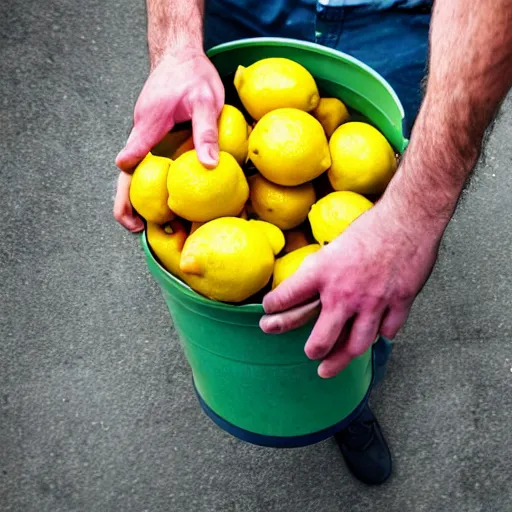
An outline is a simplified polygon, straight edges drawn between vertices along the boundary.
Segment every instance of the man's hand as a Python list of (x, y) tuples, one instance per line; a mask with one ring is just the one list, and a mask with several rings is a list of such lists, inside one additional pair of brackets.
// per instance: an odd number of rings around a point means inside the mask
[(192, 120), (194, 143), (200, 160), (207, 166), (214, 167), (218, 160), (218, 144), (217, 121), (224, 102), (224, 89), (217, 71), (202, 51), (192, 50), (184, 50), (178, 55), (168, 54), (163, 57), (146, 82), (136, 104), (134, 114), (134, 125), (125, 147), (118, 155), (116, 163), (121, 170), (129, 173), (163, 137), (178, 123)]
[(302, 325), (311, 317), (312, 301), (320, 300), (321, 312), (305, 348), (307, 355), (314, 359), (323, 359), (318, 372), (323, 377), (332, 377), (370, 346), (378, 334), (393, 338), (405, 321), (413, 301), (431, 272), (442, 235), (453, 213), (465, 182), (477, 161), (484, 133), (500, 103), (512, 84), (512, 31), (510, 27), (511, 0), (436, 0), (432, 22), (429, 74), (426, 97), (414, 128), (409, 146), (398, 170), (381, 200), (370, 210), (358, 219), (336, 240), (308, 258), (296, 273), (265, 297), (263, 304), (268, 316), (262, 317), (261, 326), (265, 332), (283, 332)]
[(134, 125), (125, 147), (118, 155), (116, 162), (121, 171), (114, 207), (114, 218), (130, 231), (139, 231), (143, 229), (142, 220), (135, 215), (129, 201), (130, 175), (136, 166), (155, 145), (178, 123), (192, 120), (194, 144), (201, 162), (208, 167), (215, 167), (218, 161), (218, 143), (217, 120), (224, 102), (224, 88), (217, 71), (202, 51), (182, 49), (179, 55), (169, 53), (164, 55), (150, 75), (144, 86), (136, 104), (134, 114)]
[(414, 228), (397, 216), (385, 202), (380, 202), (358, 219), (336, 240), (308, 257), (298, 271), (265, 297), (263, 304), (268, 315), (262, 318), (261, 327), (265, 333), (278, 333), (294, 329), (306, 323), (311, 317), (310, 303), (319, 297), (321, 306), (320, 314), (305, 347), (306, 355), (312, 359), (323, 359), (318, 371), (320, 376), (326, 378), (334, 376), (346, 367), (353, 358), (363, 354), (372, 344), (379, 334), (392, 339), (405, 322), (414, 299), (426, 281), (435, 262), (440, 236), (439, 231), (433, 231), (429, 234)]
[(147, 0), (148, 24), (148, 43), (151, 71), (135, 106), (133, 127), (125, 147), (117, 156), (116, 163), (121, 172), (118, 182), (114, 210), (114, 218), (132, 232), (143, 230), (143, 222), (134, 212), (129, 200), (131, 174), (137, 165), (155, 145), (159, 143), (175, 124), (191, 120), (193, 129), (194, 145), (200, 160), (206, 167), (216, 167), (218, 160), (218, 143), (217, 120), (224, 103), (224, 87), (217, 72), (203, 51), (202, 29), (204, 10), (204, 0)]

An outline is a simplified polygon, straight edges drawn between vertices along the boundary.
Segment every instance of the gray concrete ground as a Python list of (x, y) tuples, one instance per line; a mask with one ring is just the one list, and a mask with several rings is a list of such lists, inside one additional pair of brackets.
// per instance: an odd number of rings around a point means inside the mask
[(244, 445), (218, 430), (203, 417), (192, 394), (189, 372), (159, 290), (148, 274), (138, 241), (115, 224), (111, 216), (115, 177), (114, 156), (124, 142), (134, 101), (146, 73), (144, 2), (92, 1), (86, 2), (3, 2), (0, 7), (0, 161), (2, 236), (0, 242), (0, 343), (0, 508), (1, 512), (287, 511), (512, 511), (512, 392), (512, 314), (512, 272), (510, 220), (512, 213), (512, 101), (506, 101), (482, 162), (446, 236), (438, 265), (398, 342), (385, 385), (372, 399), (393, 450), (395, 476), (381, 488), (367, 488), (350, 478), (332, 442), (294, 451), (277, 451)]

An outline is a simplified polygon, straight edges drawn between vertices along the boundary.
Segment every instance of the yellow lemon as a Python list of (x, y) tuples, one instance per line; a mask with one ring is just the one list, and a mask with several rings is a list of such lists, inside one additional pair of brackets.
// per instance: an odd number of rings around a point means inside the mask
[(213, 169), (206, 168), (199, 162), (196, 151), (195, 150), (184, 153), (173, 162), (172, 170), (168, 173), (167, 186), (169, 196), (168, 205), (179, 216), (194, 222), (205, 222), (219, 217), (239, 215), (249, 197), (249, 187), (243, 171), (233, 156), (228, 153), (221, 151), (218, 166)]
[(279, 254), (283, 249), (285, 245), (285, 238), (283, 232), (276, 226), (268, 222), (257, 220), (251, 219), (249, 222), (254, 224), (263, 230), (272, 248), (275, 255)]
[(176, 219), (165, 225), (161, 226), (152, 222), (147, 222), (147, 237), (149, 245), (163, 266), (172, 274), (183, 279), (184, 276), (180, 269), (181, 253), (185, 242), (187, 238), (187, 233), (183, 223)]
[(291, 60), (284, 58), (267, 58), (258, 61), (248, 67), (239, 66), (234, 77), (234, 85), (245, 108), (255, 120), (259, 120), (267, 113), (278, 108), (287, 107), (310, 111), (317, 107), (320, 99), (318, 89), (313, 76), (301, 65)]
[(275, 288), (298, 270), (306, 257), (322, 248), (317, 244), (311, 244), (295, 250), (276, 260), (274, 268), (274, 274), (272, 286), (273, 290)]
[(184, 274), (186, 282), (196, 291), (209, 298), (220, 301), (237, 303), (245, 300), (263, 288), (270, 280), (274, 265), (274, 253), (265, 233), (257, 224), (235, 217), (224, 217), (205, 223), (187, 238), (181, 255), (180, 268)]
[(306, 234), (303, 230), (289, 230), (284, 233), (285, 237), (285, 243), (284, 252), (289, 253), (295, 250), (306, 246), (310, 244), (310, 243)]
[(281, 108), (266, 114), (255, 126), (249, 137), (249, 157), (253, 164), (268, 181), (285, 186), (295, 186), (300, 185), (317, 177), (330, 167), (331, 161), (327, 139), (321, 124), (310, 114), (294, 108)]
[(241, 165), (245, 163), (247, 157), (249, 128), (247, 123), (243, 115), (236, 107), (229, 105), (224, 105), (218, 120), (218, 141), (220, 150), (231, 154), (237, 161)]
[(339, 191), (329, 194), (313, 205), (309, 214), (309, 219), (314, 237), (317, 242), (322, 245), (332, 241), (346, 229), (355, 220), (362, 214), (373, 206), (372, 202), (357, 193), (345, 191)]
[(329, 179), (335, 190), (347, 190), (364, 194), (379, 194), (383, 192), (395, 173), (397, 166), (394, 151), (384, 136), (375, 128), (368, 124), (360, 122), (350, 122), (340, 126), (333, 134), (329, 142), (332, 159), (332, 165), (328, 173)]
[(149, 153), (136, 168), (133, 174), (130, 189), (130, 199), (131, 203), (137, 212), (148, 221), (162, 224), (171, 220), (174, 216), (168, 205), (168, 193), (166, 183), (170, 166), (173, 162), (168, 158), (153, 155)]
[(344, 103), (336, 98), (321, 98), (319, 103), (315, 110), (312, 111), (312, 115), (321, 123), (328, 138), (330, 138), (334, 131), (343, 123), (348, 122), (350, 115)]
[(286, 187), (272, 183), (260, 175), (257, 175), (250, 180), (250, 199), (252, 207), (259, 218), (263, 220), (271, 223), (283, 230), (291, 229), (301, 224), (306, 219), (310, 209), (316, 200), (315, 191), (312, 183), (308, 183), (295, 187)]

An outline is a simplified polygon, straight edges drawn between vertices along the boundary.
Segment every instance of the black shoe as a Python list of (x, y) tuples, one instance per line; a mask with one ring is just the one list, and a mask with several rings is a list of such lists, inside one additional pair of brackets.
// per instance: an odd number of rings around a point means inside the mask
[(360, 415), (345, 429), (339, 432), (334, 436), (349, 469), (356, 478), (369, 485), (377, 485), (386, 481), (391, 474), (392, 469), (391, 454), (378, 423), (370, 408), (367, 404)]

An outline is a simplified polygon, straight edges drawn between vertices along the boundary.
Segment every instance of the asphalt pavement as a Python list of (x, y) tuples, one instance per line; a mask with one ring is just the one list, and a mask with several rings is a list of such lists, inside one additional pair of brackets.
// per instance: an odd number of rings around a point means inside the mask
[(0, 212), (2, 219), (0, 246), (0, 506), (1, 512), (281, 512), (452, 511), (491, 512), (512, 511), (512, 347), (512, 229), (512, 97), (505, 102), (479, 165), (443, 241), (439, 262), (396, 344), (387, 379), (371, 400), (394, 453), (394, 476), (381, 488), (368, 488), (354, 480), (347, 471), (332, 440), (304, 449), (281, 451), (250, 446), (225, 435), (203, 416), (192, 393), (190, 374), (160, 292), (149, 275), (138, 239), (117, 226), (111, 215), (116, 172), (113, 161), (128, 132), (133, 105), (147, 72), (144, 2), (110, 0), (78, 2), (26, 0), (0, 5)]

